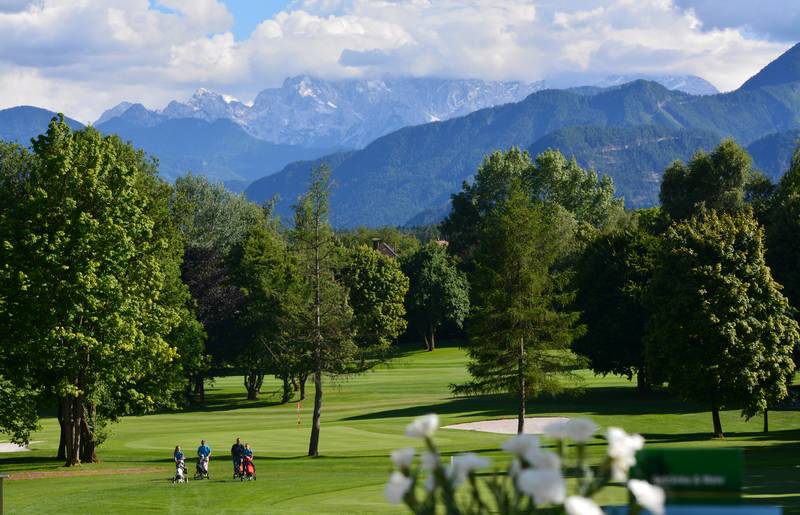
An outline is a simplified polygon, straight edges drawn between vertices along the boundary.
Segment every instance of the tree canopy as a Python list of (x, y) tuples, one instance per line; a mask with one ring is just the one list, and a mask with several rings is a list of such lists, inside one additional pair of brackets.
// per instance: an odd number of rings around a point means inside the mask
[(683, 397), (707, 404), (711, 408), (715, 435), (722, 436), (719, 409), (737, 407), (748, 418), (767, 409), (769, 405), (786, 397), (788, 380), (795, 367), (791, 358), (792, 348), (800, 337), (797, 323), (791, 318), (789, 305), (764, 260), (763, 231), (747, 210), (733, 214), (709, 212), (673, 225), (666, 233), (658, 257), (650, 298), (652, 314), (647, 331), (648, 362), (658, 365), (659, 371), (664, 373), (671, 389)]

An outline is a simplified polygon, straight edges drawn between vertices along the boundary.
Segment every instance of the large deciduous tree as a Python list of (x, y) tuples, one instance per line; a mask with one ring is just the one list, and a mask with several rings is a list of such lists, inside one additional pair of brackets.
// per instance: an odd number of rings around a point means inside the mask
[(723, 437), (723, 431), (719, 414), (722, 408), (741, 408), (743, 416), (750, 418), (786, 396), (788, 379), (795, 368), (790, 355), (799, 337), (797, 324), (790, 315), (788, 302), (765, 263), (762, 230), (747, 210), (733, 214), (721, 214), (711, 211), (673, 225), (665, 234), (651, 289), (651, 317), (647, 334), (648, 361), (656, 364), (669, 383), (670, 388), (685, 398), (704, 403), (711, 408), (714, 436)]
[(164, 265), (164, 251), (171, 239), (156, 227), (152, 203), (158, 201), (145, 193), (140, 182), (145, 171), (129, 161), (116, 138), (104, 137), (92, 128), (74, 132), (61, 119), (53, 119), (46, 133), (32, 142), (34, 158), (14, 179), (2, 181), (2, 198), (9, 199), (8, 187), (17, 195), (16, 202), (4, 203), (0, 216), (0, 289), (3, 300), (0, 327), (3, 367), (12, 383), (27, 385), (60, 398), (66, 431), (65, 452), (67, 466), (94, 457), (96, 408), (101, 405), (109, 418), (130, 411), (152, 409), (159, 401), (159, 389), (152, 387), (160, 378), (156, 372), (172, 366), (178, 354), (166, 339), (182, 319), (179, 308), (159, 300), (171, 269)]
[(571, 213), (581, 227), (596, 229), (608, 228), (614, 225), (623, 212), (623, 202), (615, 197), (613, 182), (606, 176), (600, 176), (592, 170), (584, 170), (574, 160), (567, 160), (559, 151), (549, 150), (542, 153), (533, 161), (528, 153), (515, 147), (505, 152), (497, 151), (487, 156), (479, 168), (472, 183), (464, 183), (462, 191), (452, 196), (452, 209), (449, 215), (441, 224), (442, 231), (450, 246), (450, 251), (464, 260), (467, 270), (470, 266), (471, 257), (479, 236), (477, 228), (481, 220), (499, 203), (507, 199), (513, 182), (520, 181), (520, 187), (532, 198), (559, 205)]
[(468, 370), (472, 378), (469, 382), (454, 387), (454, 392), (467, 394), (497, 392), (515, 394), (518, 399), (518, 433), (524, 432), (526, 401), (530, 395), (556, 391), (561, 388), (560, 378), (576, 361), (569, 350), (570, 342), (583, 329), (578, 324), (578, 313), (568, 309), (573, 295), (565, 288), (566, 276), (554, 268), (573, 238), (574, 219), (558, 205), (531, 199), (520, 179), (511, 182), (505, 200), (497, 203), (487, 214), (481, 223), (474, 255), (475, 270), (472, 275), (473, 311), (468, 321), (469, 347)]
[(648, 388), (645, 360), (644, 335), (649, 313), (645, 304), (645, 297), (653, 271), (657, 239), (642, 227), (634, 226), (598, 236), (586, 245), (576, 262), (576, 274), (574, 280), (577, 290), (575, 306), (581, 313), (581, 320), (587, 327), (586, 333), (574, 342), (573, 349), (578, 353), (588, 358), (591, 369), (596, 373), (625, 375), (629, 378), (636, 373), (638, 387), (641, 392)]
[(456, 259), (449, 255), (445, 247), (432, 241), (403, 261), (403, 270), (410, 280), (406, 303), (410, 325), (418, 331), (423, 338), (428, 351), (435, 350), (436, 333), (444, 323), (451, 322), (460, 328), (469, 312), (469, 285), (465, 274), (458, 269)]
[[(767, 218), (767, 259), (776, 279), (785, 287), (784, 291), (795, 310), (800, 310), (800, 146), (793, 156), (791, 167), (781, 179), (771, 200), (771, 205)], [(795, 311), (796, 319), (800, 311)]]
[(406, 328), (404, 299), (409, 287), (409, 279), (402, 271), (397, 260), (382, 254), (365, 245), (360, 244), (344, 252), (344, 264), (341, 275), (343, 283), (349, 289), (349, 299), (353, 312), (355, 336), (363, 366), (369, 366), (373, 360), (380, 360), (389, 347)]
[(295, 225), (291, 235), (292, 245), (299, 264), (299, 271), (306, 289), (306, 303), (297, 313), (300, 320), (298, 340), (307, 342), (312, 366), (315, 391), (308, 456), (319, 456), (319, 446), (323, 393), (323, 374), (334, 374), (346, 373), (358, 351), (354, 341), (353, 316), (346, 287), (337, 280), (336, 271), (341, 248), (329, 223), (330, 169), (324, 165), (313, 171), (308, 191), (299, 200), (295, 207)]
[(746, 185), (753, 175), (751, 158), (746, 151), (731, 139), (726, 139), (711, 153), (700, 151), (695, 154), (687, 165), (680, 161), (675, 161), (665, 171), (662, 181), (659, 197), (663, 208), (673, 220), (685, 219), (706, 209), (712, 209), (723, 212), (734, 212), (744, 205)]

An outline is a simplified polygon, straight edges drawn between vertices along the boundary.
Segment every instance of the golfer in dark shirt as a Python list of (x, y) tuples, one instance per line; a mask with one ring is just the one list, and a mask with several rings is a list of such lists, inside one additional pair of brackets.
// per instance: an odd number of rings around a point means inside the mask
[(241, 461), (245, 448), (240, 442), (240, 438), (236, 438), (236, 441), (231, 448), (231, 454), (233, 462), (233, 471), (234, 480), (239, 474), (239, 469)]

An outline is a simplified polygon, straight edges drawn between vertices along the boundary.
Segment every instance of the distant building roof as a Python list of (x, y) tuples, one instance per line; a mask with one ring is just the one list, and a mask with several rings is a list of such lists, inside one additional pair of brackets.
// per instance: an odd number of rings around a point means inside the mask
[(383, 254), (388, 257), (394, 258), (398, 258), (398, 254), (391, 246), (384, 242), (379, 238), (372, 238), (373, 245), (373, 249)]

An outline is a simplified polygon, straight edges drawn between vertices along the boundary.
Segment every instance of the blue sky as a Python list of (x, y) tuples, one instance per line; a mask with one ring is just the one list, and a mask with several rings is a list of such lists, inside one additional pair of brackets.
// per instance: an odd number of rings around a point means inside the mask
[(244, 40), (248, 38), (252, 32), (261, 21), (271, 18), (280, 11), (286, 8), (289, 3), (289, 0), (223, 0), (225, 4), (234, 17), (234, 23), (232, 31), (237, 40)]
[(329, 79), (399, 77), (473, 78), (491, 80), (547, 81), (558, 86), (566, 82), (590, 84), (605, 76), (622, 74), (699, 75), (725, 92), (733, 89), (800, 40), (800, 0), (475, 0), (0, 0), (0, 108), (25, 104), (61, 111), (87, 122), (121, 101), (140, 102), (151, 108), (161, 108), (173, 99), (185, 99), (201, 87), (248, 101), (265, 88), (279, 86), (286, 77), (307, 74)]

